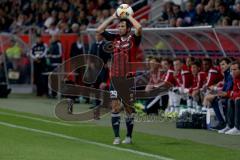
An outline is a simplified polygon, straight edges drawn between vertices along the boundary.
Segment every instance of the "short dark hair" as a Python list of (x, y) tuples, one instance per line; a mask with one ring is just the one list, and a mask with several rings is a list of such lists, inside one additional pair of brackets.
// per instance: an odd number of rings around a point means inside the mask
[(183, 60), (180, 58), (176, 58), (172, 61), (174, 62), (177, 61), (181, 61), (179, 62), (183, 63)]
[(123, 22), (127, 22), (126, 23), (127, 28), (132, 28), (132, 23), (127, 19), (120, 19), (119, 23)]
[(191, 67), (193, 65), (195, 65), (200, 68), (201, 68), (201, 63), (199, 61), (195, 61), (191, 63)]
[(162, 62), (161, 61), (161, 58), (156, 56), (154, 56), (150, 59), (151, 60), (149, 61), (154, 60), (158, 63)]
[(220, 63), (224, 61), (228, 64), (232, 63), (231, 62), (231, 60), (229, 58), (225, 57), (223, 58), (221, 58), (219, 62)]
[(149, 60), (150, 60), (154, 57), (151, 55), (150, 55), (145, 58)]
[(195, 58), (192, 56), (191, 56), (186, 57), (192, 61), (195, 61)]
[(232, 61), (231, 65), (238, 65), (238, 69), (240, 69), (240, 61), (238, 60), (233, 62)]
[(212, 65), (213, 63), (213, 62), (211, 58), (204, 58), (203, 61), (207, 62)]
[(170, 58), (166, 57), (167, 58), (163, 58), (162, 61), (167, 61), (169, 65), (172, 65), (172, 60)]
[(162, 59), (161, 57), (155, 57), (156, 61), (159, 63), (161, 63)]

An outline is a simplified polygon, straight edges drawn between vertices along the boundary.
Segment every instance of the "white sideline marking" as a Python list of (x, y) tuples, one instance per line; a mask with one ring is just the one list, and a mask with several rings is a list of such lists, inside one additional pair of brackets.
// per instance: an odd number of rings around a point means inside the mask
[(23, 118), (34, 120), (43, 122), (55, 124), (67, 126), (73, 126), (73, 125), (66, 123), (54, 121), (47, 120), (39, 118), (36, 118), (28, 116), (16, 114), (3, 112), (0, 112), (0, 114), (5, 115), (13, 116)]
[(78, 141), (84, 143), (98, 146), (108, 148), (114, 150), (127, 152), (142, 156), (148, 157), (155, 158), (159, 160), (173, 160), (173, 159), (157, 155), (143, 152), (139, 151), (138, 151), (131, 149), (122, 148), (114, 146), (101, 143), (92, 141), (86, 140), (79, 138), (66, 135), (58, 133), (54, 133), (54, 132), (47, 131), (31, 128), (26, 127), (9, 123), (3, 122), (0, 121), (0, 125), (7, 126), (7, 127), (16, 128), (33, 132), (45, 134), (57, 137), (63, 138), (65, 139)]

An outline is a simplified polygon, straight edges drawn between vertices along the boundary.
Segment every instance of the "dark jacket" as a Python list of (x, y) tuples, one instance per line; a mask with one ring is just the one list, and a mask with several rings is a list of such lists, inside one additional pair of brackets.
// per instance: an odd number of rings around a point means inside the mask
[(94, 42), (91, 47), (90, 54), (95, 55), (102, 59), (105, 65), (111, 58), (111, 53), (110, 53), (106, 51), (107, 47), (106, 48), (106, 43), (105, 41), (102, 41), (98, 42)]
[(230, 69), (227, 69), (224, 73), (224, 80), (223, 89), (221, 89), (225, 92), (230, 91), (228, 90), (232, 90), (233, 86), (233, 79), (230, 72)]

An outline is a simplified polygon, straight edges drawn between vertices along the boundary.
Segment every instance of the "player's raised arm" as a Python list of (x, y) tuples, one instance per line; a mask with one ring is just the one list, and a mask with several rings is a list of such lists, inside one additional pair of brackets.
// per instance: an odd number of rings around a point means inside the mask
[(107, 27), (113, 20), (117, 18), (116, 13), (114, 13), (114, 14), (103, 22), (97, 29), (97, 33), (101, 33), (100, 34), (104, 32), (104, 31)]
[(140, 23), (134, 18), (130, 15), (128, 17), (129, 20), (132, 24), (135, 29), (136, 29), (135, 34), (137, 36), (141, 36), (142, 34), (142, 27)]

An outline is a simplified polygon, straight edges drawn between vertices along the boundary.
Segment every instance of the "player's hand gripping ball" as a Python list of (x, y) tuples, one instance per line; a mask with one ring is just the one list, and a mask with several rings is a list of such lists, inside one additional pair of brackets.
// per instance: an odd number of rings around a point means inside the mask
[(116, 13), (119, 18), (125, 18), (129, 16), (130, 14), (132, 16), (134, 13), (132, 7), (127, 4), (121, 4), (117, 9)]

